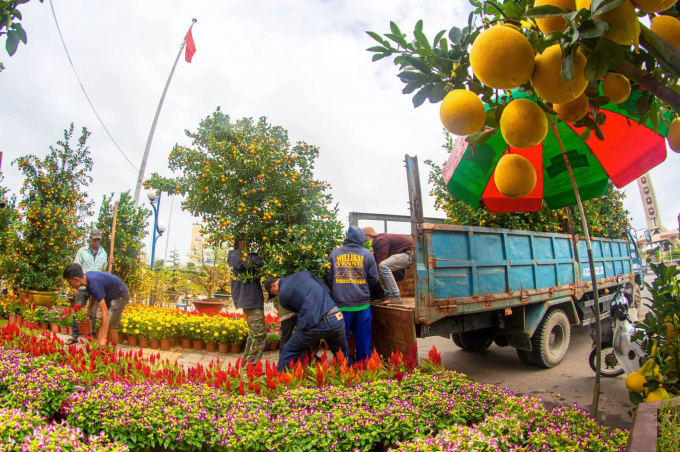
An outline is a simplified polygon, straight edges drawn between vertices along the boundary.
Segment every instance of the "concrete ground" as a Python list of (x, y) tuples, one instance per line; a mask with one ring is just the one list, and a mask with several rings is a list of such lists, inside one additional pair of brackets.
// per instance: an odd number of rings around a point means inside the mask
[[(522, 363), (517, 356), (515, 349), (510, 347), (499, 347), (494, 344), (485, 352), (477, 353), (466, 352), (456, 346), (452, 340), (439, 337), (418, 339), (419, 356), (426, 356), (433, 344), (442, 355), (442, 364), (448, 369), (464, 373), (471, 379), (478, 382), (496, 384), (514, 391), (518, 395), (528, 395), (540, 397), (548, 408), (560, 404), (576, 404), (585, 409), (590, 409), (592, 405), (595, 375), (588, 362), (593, 343), (589, 335), (587, 327), (572, 327), (570, 346), (564, 361), (554, 369), (543, 369)], [(634, 406), (630, 401), (624, 382), (625, 375), (612, 378), (602, 378), (598, 420), (607, 425), (619, 428), (628, 428), (632, 425), (629, 412)], [(637, 313), (631, 308), (630, 317), (636, 319)], [(649, 295), (648, 291), (643, 290), (642, 299)], [(649, 275), (644, 278), (651, 283), (653, 276)], [(643, 306), (641, 314), (647, 311)]]

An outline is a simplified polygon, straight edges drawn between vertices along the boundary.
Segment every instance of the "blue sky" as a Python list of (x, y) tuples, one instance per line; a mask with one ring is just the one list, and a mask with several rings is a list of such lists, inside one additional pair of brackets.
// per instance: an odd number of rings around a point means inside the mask
[[(330, 182), (344, 221), (351, 210), (408, 215), (406, 176), (403, 164), (404, 154), (418, 155), (421, 166), (421, 181), (428, 181), (424, 160), (446, 161), (437, 105), (426, 104), (414, 111), (410, 97), (402, 95), (396, 69), (387, 59), (373, 64), (366, 49), (374, 43), (363, 31), (388, 32), (391, 19), (410, 32), (418, 19), (424, 19), (426, 34), (431, 37), (439, 30), (465, 24), (469, 10), (468, 1), (424, 2), (396, 0), (390, 1), (183, 1), (159, 0), (102, 2), (53, 0), (64, 38), (83, 83), (105, 124), (135, 166), (139, 165), (155, 110), (173, 61), (193, 16), (198, 19), (193, 32), (198, 51), (190, 65), (180, 60), (162, 112), (146, 170), (170, 175), (166, 158), (174, 143), (189, 144), (183, 130), (192, 129), (218, 106), (234, 118), (267, 116), (271, 122), (288, 129), (292, 141), (303, 140), (321, 147), (316, 176)], [(0, 75), (0, 150), (4, 152), (3, 169), (6, 184), (17, 192), (22, 180), (10, 161), (27, 152), (43, 156), (71, 121), (92, 131), (90, 142), (94, 160), (94, 183), (87, 191), (99, 204), (102, 194), (134, 189), (137, 174), (118, 152), (98, 122), (79, 87), (60, 42), (49, 5), (34, 0), (21, 8), (29, 41), (11, 58), (4, 53), (0, 59), (7, 67)], [(680, 201), (674, 194), (680, 157), (672, 153), (663, 165), (651, 172), (665, 224), (675, 230)], [(175, 200), (168, 247), (188, 255), (192, 217), (180, 209), (180, 199)], [(626, 206), (632, 212), (636, 229), (645, 226), (637, 185), (629, 185)], [(160, 218), (167, 222), (171, 200), (164, 199)], [(165, 237), (157, 244), (157, 257), (165, 254)], [(426, 216), (442, 216), (426, 204)], [(407, 232), (407, 225), (393, 230)]]

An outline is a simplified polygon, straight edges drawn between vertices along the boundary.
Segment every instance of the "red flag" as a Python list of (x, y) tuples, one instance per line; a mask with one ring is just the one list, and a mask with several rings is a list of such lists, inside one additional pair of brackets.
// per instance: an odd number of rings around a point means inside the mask
[(185, 37), (186, 48), (185, 51), (185, 58), (186, 62), (191, 63), (191, 60), (196, 51), (196, 47), (193, 38), (192, 33), (190, 28)]

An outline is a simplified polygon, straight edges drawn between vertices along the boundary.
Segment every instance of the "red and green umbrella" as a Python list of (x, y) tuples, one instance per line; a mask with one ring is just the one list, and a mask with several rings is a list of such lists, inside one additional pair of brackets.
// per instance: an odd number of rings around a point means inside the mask
[[(540, 211), (544, 199), (550, 208), (556, 209), (576, 204), (576, 197), (557, 138), (550, 127), (548, 134), (542, 143), (529, 149), (516, 149), (508, 146), (500, 132), (481, 145), (473, 146), (466, 142), (464, 137), (459, 137), (444, 168), (444, 176), (449, 192), (457, 198), (474, 207), (478, 207), (481, 200), (489, 211), (494, 213)], [(620, 189), (664, 161), (666, 157), (665, 137), (669, 129), (661, 120), (657, 134), (651, 119), (642, 125), (637, 125), (640, 118), (636, 105), (642, 91), (635, 90), (626, 102), (618, 105), (609, 103), (599, 110), (607, 116), (601, 128), (606, 139), (600, 140), (593, 134), (585, 142), (581, 137), (582, 128), (575, 127), (570, 123), (558, 122), (557, 128), (572, 168), (581, 199), (586, 200), (603, 196), (607, 191), (609, 178)], [(493, 176), (496, 165), (502, 156), (508, 152), (524, 156), (533, 164), (537, 174), (537, 184), (530, 194), (522, 198), (510, 198), (503, 195), (496, 187)], [(513, 92), (513, 98), (526, 97), (523, 93)], [(669, 111), (666, 118), (671, 119), (672, 115)]]

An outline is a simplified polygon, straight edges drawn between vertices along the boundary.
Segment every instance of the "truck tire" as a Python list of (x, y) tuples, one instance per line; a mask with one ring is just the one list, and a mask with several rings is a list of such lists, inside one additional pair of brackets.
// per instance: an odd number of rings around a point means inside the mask
[(545, 368), (552, 368), (560, 364), (567, 352), (570, 340), (570, 326), (568, 318), (564, 311), (558, 308), (549, 310), (543, 318), (532, 338), (532, 347), (531, 360), (534, 365)]
[(460, 333), (452, 333), (451, 337), (455, 345), (462, 349), (463, 347), (463, 345), (460, 338)]
[(486, 328), (478, 330), (459, 333), (460, 346), (463, 350), (471, 352), (480, 352), (488, 349), (493, 342), (493, 336), (494, 328)]
[(532, 360), (532, 352), (526, 350), (516, 349), (517, 354), (520, 360), (524, 363), (530, 365), (535, 365)]

